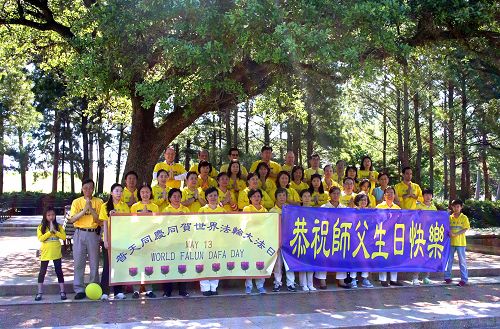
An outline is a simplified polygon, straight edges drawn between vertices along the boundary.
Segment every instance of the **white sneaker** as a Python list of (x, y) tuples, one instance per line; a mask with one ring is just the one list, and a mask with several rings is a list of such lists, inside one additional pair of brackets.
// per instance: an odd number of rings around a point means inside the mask
[(302, 289), (302, 291), (309, 291), (310, 289), (305, 285), (301, 287)]
[(121, 293), (119, 293), (115, 295), (115, 299), (121, 300), (126, 298), (125, 294)]
[(418, 279), (413, 279), (412, 281), (412, 285), (415, 286), (420, 286), (420, 283)]
[(109, 298), (110, 297), (106, 294), (102, 294), (100, 298), (100, 300), (105, 301), (107, 301)]
[(312, 286), (308, 286), (308, 289), (311, 291), (317, 291), (317, 290), (314, 286), (310, 285)]

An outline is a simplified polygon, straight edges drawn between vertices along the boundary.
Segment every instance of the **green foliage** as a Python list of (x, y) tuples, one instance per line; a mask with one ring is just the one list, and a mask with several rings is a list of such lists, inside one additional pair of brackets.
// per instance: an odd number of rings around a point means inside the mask
[[(466, 200), (462, 212), (468, 217), (471, 227), (471, 228), (475, 228), (500, 227), (500, 201), (486, 201), (470, 200)], [(443, 202), (435, 202), (436, 207), (440, 210), (450, 211), (447, 200)]]

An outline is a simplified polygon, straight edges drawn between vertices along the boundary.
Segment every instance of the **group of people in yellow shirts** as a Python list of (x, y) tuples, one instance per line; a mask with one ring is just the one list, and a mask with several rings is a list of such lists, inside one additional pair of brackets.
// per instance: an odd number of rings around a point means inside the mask
[[(295, 154), (291, 151), (286, 153), (283, 166), (272, 160), (272, 147), (264, 146), (261, 150), (261, 159), (254, 162), (248, 171), (239, 161), (239, 151), (236, 147), (229, 150), (227, 163), (221, 166), (219, 173), (208, 161), (208, 152), (203, 150), (198, 153), (199, 162), (186, 171), (183, 165), (175, 162), (176, 153), (173, 147), (168, 147), (164, 153), (165, 161), (155, 164), (153, 178), (156, 182), (152, 187), (146, 183), (139, 185), (139, 177), (133, 170), (125, 174), (125, 187), (117, 183), (113, 184), (109, 200), (105, 203), (92, 195), (94, 184), (92, 180), (84, 181), (82, 187), (83, 196), (73, 201), (69, 220), (76, 228), (74, 240), (75, 277), (74, 281), (75, 299), (84, 299), (83, 271), (87, 254), (91, 268), (90, 282), (98, 282), (98, 272), (100, 227), (105, 226), (112, 213), (181, 213), (204, 212), (280, 212), (283, 204), (331, 208), (354, 207), (361, 208), (437, 210), (432, 201), (432, 191), (427, 189), (422, 191), (419, 185), (412, 181), (412, 169), (406, 166), (402, 171), (402, 180), (393, 187), (389, 185), (388, 173), (379, 173), (373, 169), (371, 158), (367, 156), (362, 158), (359, 170), (355, 165), (347, 166), (342, 159), (334, 165), (328, 164), (320, 168), (320, 156), (314, 153), (310, 158), (310, 167), (306, 169), (299, 165), (295, 165)], [(109, 245), (108, 229), (104, 228), (101, 245), (104, 256), (103, 273), (100, 281), (103, 291), (102, 299), (107, 299), (109, 294), (109, 267), (107, 253)], [(326, 272), (300, 272), (299, 277), (299, 288), (304, 291), (314, 291), (313, 274), (319, 281), (319, 289), (326, 289)], [(218, 280), (202, 280), (199, 285), (203, 296), (217, 295)], [(283, 259), (279, 255), (274, 271), (273, 291), (281, 291)], [(349, 278), (348, 273), (340, 272), (335, 274), (340, 287), (357, 288), (357, 277)], [(386, 273), (380, 273), (379, 278), (383, 286), (402, 285), (397, 279), (397, 272), (391, 272), (389, 282)], [(294, 272), (286, 272), (286, 286), (289, 291), (297, 291)], [(454, 229), (465, 248), (464, 234), (469, 225), (463, 221)], [(125, 298), (123, 287), (114, 285), (115, 300)], [(257, 292), (265, 294), (264, 279), (255, 279)], [(373, 287), (367, 273), (363, 271), (361, 285), (365, 287)], [(166, 283), (164, 287), (164, 298), (172, 295), (173, 283)], [(251, 294), (254, 288), (252, 278), (245, 281), (246, 293)], [(188, 296), (185, 283), (179, 283), (179, 295)], [(156, 298), (151, 286), (146, 286), (145, 297)], [(418, 273), (414, 274), (412, 284), (419, 285)], [(139, 298), (139, 287), (134, 287), (133, 298)], [(428, 272), (423, 279), (423, 283), (431, 283)], [(466, 270), (461, 282), (467, 282)], [(465, 264), (465, 255), (460, 261)]]

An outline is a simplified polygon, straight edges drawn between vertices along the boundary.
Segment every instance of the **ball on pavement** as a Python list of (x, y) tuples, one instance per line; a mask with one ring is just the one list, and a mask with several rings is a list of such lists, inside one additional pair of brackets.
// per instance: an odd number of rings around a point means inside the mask
[(102, 295), (102, 289), (99, 284), (95, 283), (91, 283), (87, 285), (85, 291), (87, 298), (91, 299), (92, 300), (98, 300)]

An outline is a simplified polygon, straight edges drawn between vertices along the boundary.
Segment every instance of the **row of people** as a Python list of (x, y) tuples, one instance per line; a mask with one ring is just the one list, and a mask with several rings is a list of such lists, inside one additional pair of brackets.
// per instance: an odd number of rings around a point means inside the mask
[[(109, 239), (107, 226), (111, 214), (118, 213), (160, 212), (158, 205), (154, 203), (153, 189), (147, 185), (141, 186), (138, 196), (139, 201), (130, 207), (122, 200), (124, 189), (118, 182), (112, 185), (110, 197), (106, 203), (93, 196), (94, 184), (93, 180), (85, 180), (82, 187), (83, 196), (73, 201), (69, 220), (76, 228), (73, 239), (74, 273), (74, 281), (75, 299), (85, 299), (83, 276), (87, 255), (89, 259), (90, 269), (90, 282), (98, 282), (99, 260), (99, 246), (101, 245), (104, 259), (103, 270), (100, 283), (103, 289), (103, 299), (107, 299), (109, 292), (109, 270), (108, 257)], [(42, 244), (42, 254), (38, 293), (35, 299), (39, 301), (42, 297), (42, 286), (49, 259), (53, 260), (61, 287), (61, 299), (65, 299), (64, 282), (61, 267), (60, 239), (65, 239), (64, 229), (55, 220), (55, 211), (49, 208), (44, 214), (42, 223), (38, 229), (38, 237)], [(167, 195), (168, 205), (160, 211), (171, 213), (182, 213), (193, 212), (189, 206), (196, 202), (200, 203), (197, 212), (222, 212), (233, 211), (235, 206), (219, 188), (210, 187), (187, 198), (179, 188), (170, 188)], [(346, 177), (343, 182), (344, 192), (337, 186), (330, 187), (327, 200), (320, 199), (322, 184), (314, 182), (321, 177), (314, 173), (311, 177), (311, 188), (300, 190), (298, 205), (306, 206), (319, 206), (332, 208), (345, 207), (367, 208), (370, 202), (369, 193), (360, 193), (352, 197), (347, 204), (342, 203), (343, 193), (352, 191), (354, 181)], [(450, 217), (452, 252), (447, 265), (445, 275), (446, 280), (451, 282), (451, 267), (455, 250), (459, 253), (460, 265), (462, 277), (459, 285), (467, 284), (467, 271), (465, 263), (465, 232), (469, 227), (467, 217), (461, 214), (462, 202), (453, 201), (453, 213)], [(265, 193), (255, 183), (245, 192), (248, 203), (243, 206), (242, 212), (268, 212), (264, 203)], [(283, 205), (291, 203), (290, 189), (283, 178), (283, 182), (275, 191), (272, 205), (268, 211), (280, 213)], [(387, 186), (383, 193), (385, 200), (375, 207), (382, 209), (402, 209), (394, 203), (397, 195), (395, 187)], [(357, 288), (356, 274), (349, 277), (348, 272), (338, 272), (336, 276), (339, 287)], [(316, 290), (312, 282), (313, 272), (299, 273), (299, 288), (305, 291), (312, 291)], [(283, 260), (279, 254), (274, 271), (273, 291), (280, 291), (281, 285)], [(202, 280), (199, 287), (205, 296), (217, 294), (218, 280)], [(437, 210), (432, 203), (432, 191), (425, 190), (422, 204), (417, 207), (424, 210)], [(397, 272), (391, 272), (390, 282), (387, 281), (386, 273), (378, 274), (382, 286), (402, 285), (397, 279)], [(294, 272), (287, 272), (287, 290), (296, 291)], [(326, 289), (326, 272), (317, 272), (313, 275), (320, 281), (319, 288)], [(114, 285), (114, 294), (117, 299), (125, 298), (123, 287)], [(257, 291), (262, 294), (266, 292), (263, 279), (255, 279)], [(362, 287), (374, 287), (368, 278), (368, 273), (362, 272)], [(164, 296), (169, 297), (172, 292), (172, 284), (167, 282), (164, 286)], [(179, 283), (179, 295), (188, 296), (185, 283)], [(247, 293), (253, 292), (253, 280), (247, 279), (245, 283)], [(156, 297), (151, 286), (146, 286), (146, 297), (152, 298)], [(195, 175), (187, 175), (188, 189), (190, 182), (194, 187)], [(133, 298), (139, 298), (139, 286), (134, 286)], [(418, 272), (411, 281), (415, 285), (419, 285)], [(424, 277), (424, 283), (430, 283), (428, 272)], [(249, 182), (254, 181), (250, 172)], [(182, 203), (188, 201), (188, 206)], [(103, 233), (101, 237), (101, 226)]]

